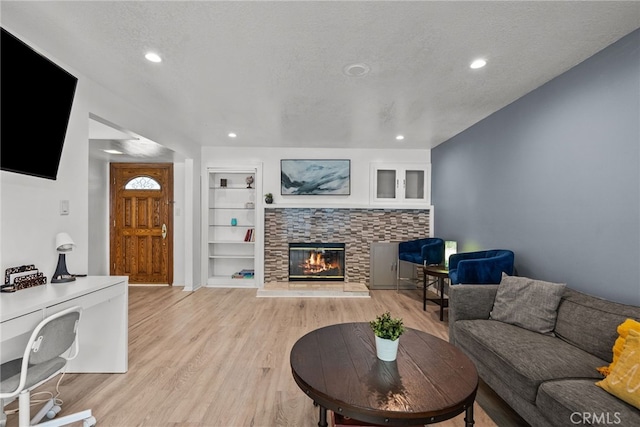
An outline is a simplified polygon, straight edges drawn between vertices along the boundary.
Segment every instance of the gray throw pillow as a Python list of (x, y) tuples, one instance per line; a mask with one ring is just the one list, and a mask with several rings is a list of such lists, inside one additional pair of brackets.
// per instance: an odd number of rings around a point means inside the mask
[(503, 273), (495, 298), (493, 308), (490, 314), (491, 319), (515, 325), (542, 334), (553, 334), (557, 315), (557, 309), (566, 285), (542, 281), (523, 277), (509, 276)]

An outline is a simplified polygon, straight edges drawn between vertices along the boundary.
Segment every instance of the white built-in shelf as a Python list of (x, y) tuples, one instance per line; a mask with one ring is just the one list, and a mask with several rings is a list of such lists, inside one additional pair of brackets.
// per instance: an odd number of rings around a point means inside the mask
[[(220, 168), (210, 166), (203, 175), (203, 229), (206, 234), (203, 244), (203, 273), (208, 286), (231, 287), (255, 287), (257, 282), (256, 277), (261, 277), (259, 271), (260, 258), (257, 254), (260, 236), (258, 231), (260, 227), (259, 220), (264, 211), (255, 208), (260, 205), (260, 200), (255, 199), (261, 195), (259, 167)], [(255, 273), (251, 279), (232, 277), (243, 270), (251, 270)], [(252, 176), (254, 181), (251, 188), (247, 188), (246, 180), (247, 176)], [(247, 236), (251, 236), (251, 241), (244, 241)], [(226, 186), (220, 186), (220, 182), (226, 182)]]
[(228, 187), (213, 186), (215, 187), (209, 187), (215, 190), (244, 190), (255, 191), (255, 189), (254, 187), (250, 188), (244, 187), (232, 187), (226, 186)]
[(212, 259), (254, 259), (254, 256), (250, 255), (210, 255), (209, 258)]

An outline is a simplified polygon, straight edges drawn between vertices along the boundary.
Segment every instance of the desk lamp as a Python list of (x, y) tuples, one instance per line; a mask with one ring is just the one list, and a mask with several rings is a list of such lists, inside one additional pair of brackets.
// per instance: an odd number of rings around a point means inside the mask
[(56, 246), (59, 256), (57, 267), (55, 272), (51, 280), (51, 283), (63, 283), (75, 281), (77, 279), (67, 271), (66, 260), (66, 252), (70, 252), (75, 244), (71, 238), (67, 233), (58, 233), (56, 236)]

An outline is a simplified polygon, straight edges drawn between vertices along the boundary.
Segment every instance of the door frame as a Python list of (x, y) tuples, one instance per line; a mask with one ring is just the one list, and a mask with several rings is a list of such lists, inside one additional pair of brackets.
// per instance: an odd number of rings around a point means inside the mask
[(173, 230), (174, 218), (173, 208), (174, 200), (174, 167), (173, 163), (138, 163), (116, 162), (109, 162), (109, 186), (110, 190), (109, 201), (109, 208), (110, 212), (109, 219), (109, 267), (110, 275), (115, 275), (115, 240), (117, 236), (115, 234), (115, 198), (117, 195), (117, 191), (114, 173), (114, 169), (123, 168), (128, 168), (132, 169), (141, 168), (160, 168), (169, 170), (169, 182), (166, 183), (168, 192), (167, 197), (167, 202), (169, 206), (167, 210), (167, 225), (168, 229), (167, 238), (167, 281), (169, 286), (173, 286), (173, 273), (174, 261), (173, 246), (174, 234)]

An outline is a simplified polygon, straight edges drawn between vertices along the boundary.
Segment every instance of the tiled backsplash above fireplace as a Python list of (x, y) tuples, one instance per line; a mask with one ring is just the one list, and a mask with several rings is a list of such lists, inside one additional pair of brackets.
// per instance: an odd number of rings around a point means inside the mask
[(400, 241), (429, 236), (431, 223), (429, 209), (322, 208), (270, 208), (265, 210), (265, 252), (264, 269), (265, 283), (274, 282), (283, 282), (288, 280), (288, 243), (293, 242), (344, 242), (346, 246), (346, 262), (345, 281), (369, 284), (370, 260), (370, 251), (371, 243)]

